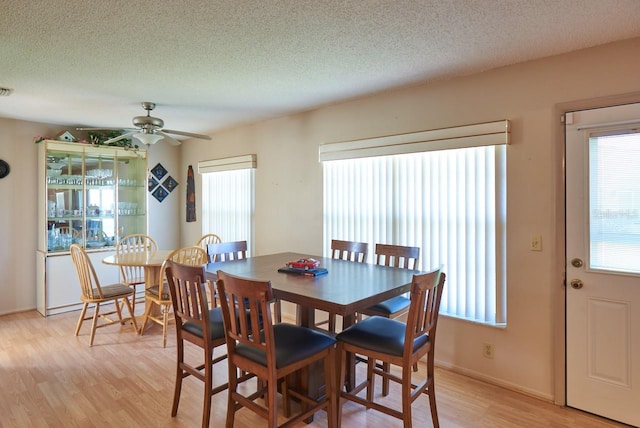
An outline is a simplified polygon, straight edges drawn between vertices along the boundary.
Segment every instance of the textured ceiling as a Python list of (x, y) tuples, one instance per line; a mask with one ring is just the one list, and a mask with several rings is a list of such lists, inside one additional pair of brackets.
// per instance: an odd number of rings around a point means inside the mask
[(2, 0), (0, 4), (0, 86), (15, 90), (10, 97), (0, 97), (0, 116), (64, 125), (130, 127), (132, 116), (144, 114), (139, 102), (152, 101), (158, 105), (153, 114), (164, 119), (167, 128), (202, 133), (238, 124), (286, 114), (405, 85), (471, 73), (620, 40), (640, 36), (640, 1), (636, 0), (339, 0), (282, 0), (278, 1), (230, 0), (141, 1), (137, 0)]

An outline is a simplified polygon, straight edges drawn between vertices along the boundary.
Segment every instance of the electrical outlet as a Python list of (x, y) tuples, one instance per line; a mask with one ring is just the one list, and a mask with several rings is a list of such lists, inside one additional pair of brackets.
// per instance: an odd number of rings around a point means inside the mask
[(532, 251), (542, 251), (542, 237), (539, 235), (533, 235), (531, 236), (530, 249)]
[(493, 344), (489, 343), (483, 343), (483, 348), (482, 352), (484, 357), (486, 358), (493, 359), (494, 355), (494, 349)]

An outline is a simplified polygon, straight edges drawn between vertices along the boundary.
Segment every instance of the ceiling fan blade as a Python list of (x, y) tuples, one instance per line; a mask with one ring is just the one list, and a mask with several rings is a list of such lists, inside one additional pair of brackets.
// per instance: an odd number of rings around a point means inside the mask
[(138, 132), (137, 130), (135, 131), (126, 133), (121, 135), (107, 140), (102, 143), (106, 145), (107, 145), (130, 137)]
[(166, 141), (171, 145), (177, 146), (182, 144), (181, 143), (181, 142), (177, 140), (165, 133), (160, 131), (156, 131), (157, 136), (158, 135), (162, 135), (163, 136), (165, 141)]
[(165, 129), (160, 130), (165, 133), (168, 133), (178, 135), (195, 138), (207, 140), (211, 140), (211, 137), (206, 135), (192, 133), (180, 131)]
[(130, 131), (134, 131), (137, 129), (133, 128), (112, 127), (96, 128), (92, 128), (78, 127), (80, 128), (76, 128), (76, 130), (87, 131), (110, 131), (115, 130)]

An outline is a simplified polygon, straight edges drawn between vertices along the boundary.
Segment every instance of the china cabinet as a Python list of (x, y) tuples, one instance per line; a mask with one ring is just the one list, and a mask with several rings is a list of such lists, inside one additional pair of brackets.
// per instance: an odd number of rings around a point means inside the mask
[(75, 270), (69, 254), (69, 247), (73, 242), (83, 246), (91, 258), (102, 284), (119, 282), (119, 271), (101, 263), (103, 258), (113, 253), (115, 245), (122, 236), (135, 233), (147, 233), (147, 195), (146, 188), (147, 160), (146, 151), (48, 140), (43, 140), (38, 146), (38, 178), (39, 182), (38, 221), (37, 278), (38, 285), (37, 308), (41, 314), (47, 315), (80, 308), (80, 290)]

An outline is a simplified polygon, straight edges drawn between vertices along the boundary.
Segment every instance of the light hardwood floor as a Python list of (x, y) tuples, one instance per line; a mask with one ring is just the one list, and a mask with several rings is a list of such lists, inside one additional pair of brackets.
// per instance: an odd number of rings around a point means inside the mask
[[(73, 335), (78, 311), (44, 318), (34, 311), (0, 316), (0, 427), (197, 427), (201, 425), (203, 384), (195, 379), (185, 379), (178, 415), (173, 419), (170, 414), (174, 382), (175, 338), (174, 325), (170, 325), (167, 347), (162, 349), (161, 330), (159, 326), (151, 326), (143, 336), (135, 335), (131, 326), (112, 326), (97, 330), (94, 346), (88, 347), (89, 324), (84, 324), (78, 338)], [(561, 407), (442, 369), (436, 369), (436, 384), (441, 427), (625, 427), (620, 424), (572, 409)], [(343, 405), (343, 427), (401, 427), (400, 421), (352, 403)], [(432, 427), (427, 397), (423, 396), (414, 403), (414, 427)], [(224, 392), (213, 397), (211, 427), (224, 426), (227, 398)], [(245, 409), (236, 416), (236, 427), (264, 427), (264, 420)], [(326, 414), (319, 412), (309, 427), (326, 427)], [(214, 382), (224, 382), (226, 378), (226, 364), (215, 371)], [(200, 353), (190, 352), (192, 358)], [(396, 400), (392, 389), (391, 400)]]

